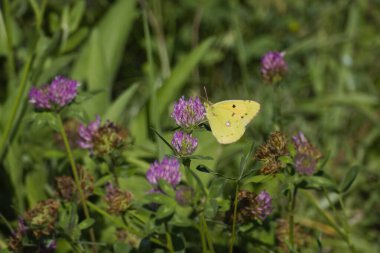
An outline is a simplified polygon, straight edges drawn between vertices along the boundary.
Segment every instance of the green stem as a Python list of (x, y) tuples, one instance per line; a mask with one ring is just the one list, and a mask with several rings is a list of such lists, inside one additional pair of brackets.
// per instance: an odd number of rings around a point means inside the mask
[(233, 253), (233, 249), (235, 240), (236, 228), (237, 210), (238, 202), (238, 198), (239, 182), (237, 182), (236, 185), (234, 201), (233, 222), (232, 220), (232, 232), (229, 247), (229, 253)]
[[(78, 174), (78, 173), (70, 145), (68, 141), (68, 140), (61, 117), (59, 113), (56, 113), (58, 123), (61, 135), (64, 142), (65, 146), (71, 166), (74, 177), (75, 183), (78, 190), (80, 199), (84, 212), (86, 219), (91, 219), (90, 214), (87, 206), (85, 197), (81, 186), (80, 181)], [(92, 248), (93, 252), (97, 251), (95, 243), (96, 243), (95, 238), (95, 236), (93, 228), (90, 228), (89, 232), (91, 241), (92, 241)]]
[(111, 173), (113, 174), (116, 186), (119, 187), (120, 185), (119, 186), (119, 181), (117, 173), (115, 169), (115, 162), (113, 156), (112, 158), (112, 153), (110, 156), (110, 160), (111, 160), (109, 165)]
[(167, 239), (167, 248), (170, 253), (174, 253), (174, 249), (171, 236), (169, 230), (168, 225), (165, 221), (166, 241)]
[[(141, 238), (145, 236), (144, 235), (137, 231), (127, 226), (126, 224), (127, 223), (121, 222), (115, 217), (111, 215), (107, 212), (103, 210), (97, 206), (90, 202), (87, 202), (87, 205), (93, 210), (112, 222), (116, 225), (119, 226)], [(166, 245), (157, 239), (156, 238), (150, 237), (150, 241), (162, 247), (165, 247), (166, 249)]]
[[(5, 27), (7, 35), (7, 67), (8, 81), (10, 82), (14, 79), (15, 75), (15, 64), (13, 52), (13, 48), (12, 29), (12, 25), (11, 16), (12, 18), (10, 7), (9, 0), (3, 0), (3, 4)], [(10, 88), (10, 85), (7, 86)]]
[(207, 253), (208, 249), (207, 251), (207, 247), (205, 237), (202, 221), (200, 219), (199, 224), (199, 225), (198, 229), (200, 234), (202, 246), (202, 251), (203, 253)]
[(292, 249), (293, 251), (295, 247), (294, 238), (294, 213), (295, 203), (297, 191), (297, 187), (296, 186), (292, 186), (294, 187), (290, 193), (289, 199), (290, 197), (289, 204), (289, 241)]
[(205, 234), (207, 241), (208, 247), (212, 253), (216, 252), (215, 251), (213, 245), (213, 243), (208, 230), (208, 226), (204, 216), (204, 215), (203, 211), (200, 215), (200, 218), (203, 225), (202, 224), (202, 229), (204, 229), (203, 233)]
[(33, 60), (33, 56), (30, 56), (25, 66), (22, 76), (21, 83), (18, 90), (18, 93), (15, 100), (13, 104), (12, 110), (9, 119), (5, 122), (7, 122), (5, 128), (2, 138), (0, 142), (0, 160), (2, 160), (3, 156), (4, 155), (8, 140), (12, 132), (12, 128), (13, 126), (22, 101), (21, 102), (27, 84), (27, 80)]

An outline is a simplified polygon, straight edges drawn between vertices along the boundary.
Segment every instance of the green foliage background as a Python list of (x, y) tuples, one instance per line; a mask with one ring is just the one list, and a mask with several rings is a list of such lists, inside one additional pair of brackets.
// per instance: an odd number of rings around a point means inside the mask
[[(236, 175), (241, 152), (249, 150), (252, 141), (261, 143), (273, 129), (274, 104), (281, 108), (283, 131), (290, 135), (302, 130), (329, 159), (324, 169), (338, 185), (351, 165), (359, 165), (360, 170), (355, 182), (344, 198), (345, 211), (333, 209), (338, 199), (331, 195), (332, 204), (316, 194), (317, 201), (323, 209), (335, 212), (336, 217), (347, 215), (353, 243), (360, 252), (375, 252), (379, 249), (380, 203), (379, 199), (380, 133), (380, 61), (378, 53), (380, 49), (380, 2), (367, 0), (349, 1), (283, 1), (277, 0), (257, 1), (195, 0), (171, 1), (165, 0), (135, 1), (129, 0), (109, 1), (105, 0), (73, 1), (3, 0), (1, 4), (0, 23), (0, 213), (11, 221), (35, 203), (54, 194), (54, 175), (65, 173), (67, 165), (64, 151), (56, 147), (52, 133), (44, 123), (52, 121), (33, 122), (35, 116), (27, 102), (27, 93), (31, 85), (40, 86), (58, 74), (68, 76), (81, 81), (82, 94), (70, 115), (88, 122), (98, 114), (127, 128), (134, 140), (134, 148), (124, 153), (127, 160), (143, 174), (150, 162), (170, 151), (149, 131), (151, 126), (169, 138), (175, 122), (169, 116), (174, 101), (183, 95), (200, 95), (204, 97), (203, 86), (207, 88), (208, 98), (213, 102), (229, 99), (252, 99), (261, 103), (263, 110), (247, 131), (244, 139), (233, 145), (221, 146), (206, 132), (199, 133), (200, 147), (196, 153), (215, 157), (207, 165), (228, 175)], [(260, 79), (260, 57), (270, 50), (285, 51), (290, 72), (280, 86), (275, 88), (264, 84)], [(325, 222), (301, 195), (296, 210), (299, 220), (321, 224)], [(143, 177), (128, 179), (124, 182), (137, 198), (142, 197), (149, 188)], [(337, 252), (347, 248), (342, 241), (327, 235), (323, 243)], [(79, 149), (74, 155), (84, 158), (88, 168), (100, 169)], [(0, 248), (4, 246), (9, 232), (3, 225), (0, 235)], [(201, 175), (205, 183), (210, 179), (208, 175)], [(278, 186), (274, 183), (272, 191)]]

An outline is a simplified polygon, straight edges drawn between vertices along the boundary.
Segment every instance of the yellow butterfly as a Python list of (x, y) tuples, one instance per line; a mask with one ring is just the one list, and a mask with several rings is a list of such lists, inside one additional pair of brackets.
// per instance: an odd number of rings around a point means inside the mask
[(226, 100), (213, 104), (205, 103), (206, 115), (210, 125), (213, 134), (216, 138), (219, 143), (223, 144), (227, 144), (235, 142), (239, 140), (243, 135), (245, 131), (246, 126), (256, 115), (260, 109), (260, 104), (254, 101), (250, 100)]

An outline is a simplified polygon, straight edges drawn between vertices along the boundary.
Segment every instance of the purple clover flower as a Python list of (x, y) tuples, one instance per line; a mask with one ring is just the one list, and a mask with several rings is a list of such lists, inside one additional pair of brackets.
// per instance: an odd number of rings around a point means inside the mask
[(94, 146), (94, 137), (100, 127), (101, 121), (101, 120), (100, 116), (97, 116), (95, 121), (92, 122), (87, 125), (89, 126), (85, 126), (82, 124), (79, 126), (78, 131), (80, 139), (78, 142), (78, 144), (81, 148), (86, 149), (90, 149), (91, 151)]
[(176, 131), (173, 136), (171, 143), (175, 150), (178, 154), (186, 156), (187, 155), (191, 155), (196, 149), (199, 141), (190, 134), (185, 133), (181, 131)]
[(175, 158), (168, 157), (164, 157), (162, 161), (161, 162), (155, 161), (150, 167), (146, 174), (146, 177), (149, 183), (153, 185), (157, 185), (159, 180), (161, 179), (166, 181), (172, 185), (174, 187), (179, 184), (179, 183), (181, 179), (181, 173), (179, 170), (180, 165), (179, 161)]
[(177, 125), (183, 128), (193, 128), (203, 121), (205, 118), (205, 109), (203, 105), (198, 97), (193, 98), (189, 98), (189, 100), (185, 100), (184, 96), (182, 96), (178, 102), (174, 104), (174, 108), (171, 117), (175, 120)]
[(277, 83), (278, 82), (283, 78), (286, 73), (288, 69), (287, 63), (285, 62), (284, 57), (285, 53), (277, 52), (272, 52), (270, 51), (263, 56), (261, 60), (261, 75), (263, 79), (266, 83), (273, 84)]
[(77, 81), (66, 78), (61, 76), (57, 76), (50, 84), (42, 86), (41, 88), (32, 87), (29, 93), (29, 103), (33, 104), (36, 109), (50, 110), (54, 108), (55, 109), (59, 110), (73, 101), (77, 95), (77, 89), (79, 85)]
[(266, 191), (262, 191), (257, 195), (255, 199), (256, 203), (257, 203), (255, 207), (253, 208), (252, 213), (256, 219), (263, 221), (271, 214), (272, 210), (272, 199), (270, 195)]
[(296, 170), (299, 174), (309, 176), (313, 174), (316, 168), (317, 162), (322, 156), (321, 152), (316, 148), (312, 145), (302, 132), (299, 132), (298, 134), (292, 137), (295, 148), (297, 153), (294, 157), (294, 165)]
[(309, 155), (308, 154), (298, 153), (295, 157), (294, 159), (295, 163), (295, 168), (298, 173), (302, 175), (306, 175), (309, 176), (313, 174), (315, 170), (316, 166), (316, 159)]
[(29, 103), (33, 104), (36, 109), (51, 109), (51, 103), (49, 97), (49, 87), (48, 85), (44, 85), (39, 89), (35, 87), (32, 87), (29, 93)]
[(79, 85), (77, 81), (66, 78), (61, 76), (57, 76), (52, 82), (49, 88), (49, 92), (50, 100), (55, 104), (61, 107), (62, 107), (72, 102), (77, 95), (77, 89)]

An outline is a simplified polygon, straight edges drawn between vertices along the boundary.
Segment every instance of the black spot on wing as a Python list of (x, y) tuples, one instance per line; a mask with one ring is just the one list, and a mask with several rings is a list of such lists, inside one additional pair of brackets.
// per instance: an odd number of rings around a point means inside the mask
[(237, 106), (234, 104), (233, 103), (232, 108), (235, 108)]

